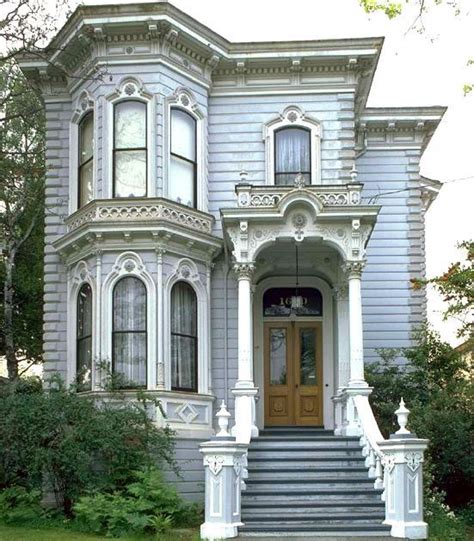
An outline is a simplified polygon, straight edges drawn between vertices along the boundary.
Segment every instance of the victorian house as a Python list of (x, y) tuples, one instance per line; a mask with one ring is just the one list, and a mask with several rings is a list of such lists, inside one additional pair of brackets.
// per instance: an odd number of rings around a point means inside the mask
[[(47, 148), (44, 345), (45, 371), (80, 383), (81, 392), (103, 394), (104, 366), (117, 375), (132, 395), (138, 387), (160, 399), (165, 416), (156, 410), (156, 422), (176, 430), (176, 456), (184, 472), (176, 485), (187, 498), (204, 500), (205, 470), (199, 445), (215, 433), (215, 415), (223, 400), (232, 416), (231, 427), (237, 442), (248, 445), (246, 490), (242, 492), (241, 533), (313, 531), (359, 535), (390, 535), (384, 506), (383, 455), (369, 403), (363, 365), (377, 358), (377, 348), (410, 346), (412, 331), (425, 321), (426, 292), (410, 288), (410, 279), (424, 274), (424, 214), (440, 185), (419, 175), (419, 161), (445, 111), (442, 107), (370, 108), (365, 107), (383, 43), (381, 38), (234, 44), (166, 2), (141, 4), (80, 6), (47, 48), (48, 59), (24, 58), (21, 68), (43, 95), (47, 120)], [(213, 466), (211, 475), (217, 478), (221, 468)]]

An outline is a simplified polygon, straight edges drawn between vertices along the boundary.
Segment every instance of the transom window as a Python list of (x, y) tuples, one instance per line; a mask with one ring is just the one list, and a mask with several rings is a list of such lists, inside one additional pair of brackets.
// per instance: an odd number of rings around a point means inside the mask
[(92, 290), (90, 285), (86, 283), (81, 286), (78, 295), (77, 302), (76, 361), (76, 369), (78, 390), (91, 390), (92, 354), (92, 325), (93, 303)]
[(146, 104), (135, 100), (126, 100), (114, 105), (114, 120), (113, 185), (114, 197), (145, 197), (147, 193), (147, 121)]
[(309, 129), (298, 127), (286, 127), (275, 131), (275, 185), (292, 185), (297, 175), (302, 174), (305, 179), (307, 184), (311, 184), (311, 133)]
[(94, 157), (93, 148), (94, 150), (94, 120), (93, 113), (89, 112), (84, 116), (79, 125), (79, 150), (78, 183), (78, 208), (82, 207), (93, 199), (93, 179)]
[(173, 390), (197, 392), (198, 359), (197, 314), (197, 298), (194, 290), (188, 283), (180, 281), (173, 286), (171, 294), (171, 385)]
[(112, 369), (115, 374), (119, 374), (123, 377), (122, 387), (141, 387), (146, 386), (147, 332), (147, 303), (146, 288), (143, 282), (135, 277), (126, 277), (119, 280), (116, 284), (113, 291), (113, 318), (112, 341)]
[(196, 201), (197, 168), (196, 149), (196, 121), (190, 114), (183, 110), (176, 108), (171, 108), (171, 114), (170, 145), (170, 167), (168, 183), (169, 187), (169, 198), (190, 207), (196, 207)]

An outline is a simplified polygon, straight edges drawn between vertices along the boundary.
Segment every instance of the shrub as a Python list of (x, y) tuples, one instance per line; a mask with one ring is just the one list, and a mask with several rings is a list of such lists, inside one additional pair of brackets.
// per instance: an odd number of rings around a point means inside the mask
[(173, 526), (183, 527), (196, 525), (200, 519), (199, 509), (194, 505), (186, 503), (178, 494), (175, 489), (164, 482), (160, 471), (155, 468), (151, 468), (144, 471), (134, 472), (135, 480), (123, 492), (110, 494), (95, 494), (80, 498), (74, 507), (76, 526), (82, 530), (117, 537), (130, 533), (161, 533)]
[(91, 490), (111, 491), (121, 489), (134, 480), (133, 471), (155, 464), (161, 466), (164, 462), (174, 467), (172, 435), (168, 429), (158, 429), (149, 417), (149, 402), (143, 399), (128, 404), (122, 400), (96, 402), (91, 398), (77, 394), (73, 388), (67, 390), (58, 379), (48, 392), (30, 387), (26, 393), (15, 386), (2, 386), (0, 404), (0, 486), (7, 487), (17, 485), (30, 489), (42, 490), (43, 486), (50, 489), (67, 516), (71, 515), (72, 505), (79, 495)]
[(23, 487), (11, 487), (0, 491), (0, 518), (3, 522), (10, 523), (26, 522), (30, 523), (40, 518), (44, 515), (43, 510), (40, 505), (41, 492), (37, 490), (28, 491)]
[(450, 345), (442, 342), (437, 334), (429, 330), (418, 333), (416, 346), (403, 351), (407, 361), (407, 367), (399, 368), (393, 364), (393, 359), (397, 352), (393, 350), (381, 351), (382, 361), (367, 367), (367, 377), (369, 384), (375, 388), (371, 398), (374, 411), (385, 437), (396, 429), (394, 412), (402, 395), (411, 411), (409, 422), (411, 430), (420, 437), (429, 439), (430, 443), (426, 454), (427, 468), (432, 476), (432, 487), (446, 493), (447, 502), (454, 507), (467, 504), (473, 492), (474, 470), (474, 462), (471, 450), (474, 419), (472, 415), (473, 407), (473, 386), (468, 364)]

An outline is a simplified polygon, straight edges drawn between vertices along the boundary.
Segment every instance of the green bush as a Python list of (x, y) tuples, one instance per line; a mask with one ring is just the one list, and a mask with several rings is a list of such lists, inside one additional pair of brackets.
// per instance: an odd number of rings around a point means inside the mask
[(73, 504), (79, 496), (91, 490), (110, 492), (122, 489), (134, 480), (133, 471), (155, 465), (160, 467), (165, 463), (175, 469), (172, 434), (166, 429), (158, 429), (149, 416), (150, 403), (142, 398), (127, 403), (122, 400), (104, 400), (99, 403), (91, 398), (77, 394), (73, 388), (68, 389), (56, 378), (48, 392), (34, 386), (4, 385), (0, 390), (0, 487), (22, 486), (30, 490), (42, 490), (44, 486), (54, 494), (58, 506), (62, 507), (66, 516), (71, 516)]
[(37, 490), (28, 491), (23, 487), (11, 487), (0, 491), (0, 520), (6, 523), (18, 523), (25, 522), (30, 523), (38, 519), (43, 517), (44, 513), (40, 505), (41, 493)]
[(126, 487), (123, 492), (110, 494), (97, 494), (81, 497), (74, 506), (75, 520), (76, 525), (80, 530), (117, 537), (133, 533), (162, 533), (173, 526), (178, 527), (193, 526), (200, 522), (201, 517), (198, 508), (194, 505), (184, 502), (175, 489), (164, 482), (160, 471), (154, 468), (143, 471), (135, 472), (135, 481)]
[(420, 437), (429, 439), (430, 443), (426, 455), (426, 466), (432, 477), (432, 487), (446, 494), (447, 502), (454, 507), (468, 504), (473, 493), (474, 475), (474, 462), (471, 450), (474, 421), (473, 410), (473, 383), (470, 375), (468, 362), (448, 344), (442, 342), (437, 334), (429, 330), (418, 333), (416, 346), (402, 352), (406, 358), (407, 366), (400, 368), (394, 365), (394, 357), (401, 352), (393, 350), (381, 350), (382, 361), (367, 367), (367, 380), (374, 389), (371, 400), (374, 413), (385, 436), (396, 431), (396, 426), (394, 412), (397, 408), (402, 396), (411, 412), (408, 427)]
[(425, 519), (428, 524), (430, 541), (469, 541), (469, 537), (466, 525), (461, 519), (457, 517), (451, 509), (443, 502), (444, 498), (442, 493), (440, 493), (428, 490), (425, 496)]

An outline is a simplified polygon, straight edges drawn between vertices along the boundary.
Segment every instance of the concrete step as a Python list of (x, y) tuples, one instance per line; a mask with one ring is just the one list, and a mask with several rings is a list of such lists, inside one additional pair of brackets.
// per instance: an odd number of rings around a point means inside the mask
[(257, 479), (250, 477), (246, 480), (247, 491), (255, 488), (259, 490), (272, 490), (285, 493), (289, 490), (321, 490), (336, 488), (344, 488), (349, 489), (356, 488), (362, 490), (364, 489), (369, 490), (374, 487), (374, 479), (364, 478), (332, 477), (333, 478), (308, 478), (303, 474), (304, 478), (297, 479), (293, 478), (280, 479), (278, 478), (271, 478)]
[(348, 467), (338, 467), (330, 466), (326, 468), (320, 467), (305, 467), (307, 468), (295, 467), (291, 468), (282, 466), (281, 468), (255, 467), (248, 467), (249, 478), (252, 480), (271, 480), (280, 479), (285, 480), (292, 479), (296, 481), (300, 479), (303, 475), (305, 479), (331, 479), (337, 477), (343, 478), (366, 479), (368, 476), (367, 468), (354, 466)]
[(280, 516), (246, 514), (242, 517), (242, 521), (248, 526), (255, 524), (273, 524), (277, 522), (282, 525), (289, 524), (295, 524), (302, 525), (308, 523), (343, 524), (343, 525), (352, 524), (380, 524), (384, 519), (384, 513), (346, 514), (328, 514), (324, 515), (314, 514), (302, 514), (295, 512), (291, 514), (287, 514)]
[(324, 501), (335, 501), (346, 504), (352, 502), (357, 498), (357, 500), (366, 503), (380, 502), (382, 491), (369, 487), (360, 489), (340, 487), (334, 488), (323, 488), (319, 487), (316, 489), (308, 487), (287, 489), (284, 493), (276, 492), (274, 487), (266, 488), (258, 487), (248, 487), (243, 494), (243, 498), (246, 503), (261, 501), (271, 502), (271, 505), (281, 502), (292, 502), (292, 506), (297, 506), (300, 502), (307, 501), (317, 503)]
[(365, 459), (362, 455), (346, 456), (335, 458), (332, 456), (319, 456), (312, 458), (303, 458), (291, 456), (283, 459), (279, 456), (273, 455), (269, 457), (265, 455), (257, 457), (251, 456), (248, 461), (249, 469), (272, 469), (291, 468), (304, 470), (310, 468), (341, 467), (365, 467)]
[(385, 505), (381, 500), (377, 501), (366, 501), (362, 498), (355, 501), (321, 501), (317, 502), (311, 501), (296, 501), (292, 499), (288, 499), (281, 501), (271, 501), (265, 500), (242, 503), (242, 510), (259, 512), (278, 515), (285, 513), (289, 509), (295, 509), (301, 513), (319, 513), (323, 514), (340, 512), (350, 514), (362, 511), (367, 512), (379, 511), (384, 513)]
[(349, 447), (343, 448), (339, 447), (324, 447), (300, 448), (296, 447), (291, 449), (285, 448), (279, 448), (277, 446), (270, 448), (259, 448), (257, 449), (249, 448), (248, 456), (249, 460), (256, 458), (265, 458), (269, 459), (274, 458), (284, 459), (289, 458), (304, 460), (325, 457), (334, 459), (338, 458), (357, 457), (362, 456), (360, 447)]
[[(335, 533), (319, 531), (317, 532), (286, 532), (281, 534), (264, 532), (243, 532), (235, 539), (244, 539), (247, 541), (260, 541), (263, 539), (266, 541), (279, 541), (283, 538), (287, 541), (309, 541), (317, 539), (317, 541), (354, 541), (354, 537), (363, 540), (370, 539), (370, 541), (386, 541), (390, 537), (389, 533), (380, 534), (376, 532), (351, 532), (351, 536), (347, 536), (346, 533)], [(396, 541), (408, 541), (398, 537)]]
[(249, 447), (249, 450), (259, 449), (272, 449), (274, 448), (287, 450), (294, 449), (302, 449), (339, 448), (343, 449), (348, 448), (352, 448), (361, 449), (359, 439), (335, 439), (335, 437), (323, 437), (319, 438), (309, 437), (300, 438), (294, 437), (286, 439), (278, 438), (263, 437), (252, 441)]
[(350, 535), (354, 532), (373, 533), (377, 533), (378, 535), (389, 534), (391, 527), (386, 525), (378, 524), (334, 524), (315, 522), (306, 522), (300, 523), (296, 522), (283, 524), (268, 522), (262, 522), (248, 525), (239, 527), (239, 532), (250, 532), (254, 533), (261, 532), (274, 533), (278, 532), (282, 534), (287, 532), (290, 533), (301, 531), (312, 532), (324, 532), (325, 534)]

